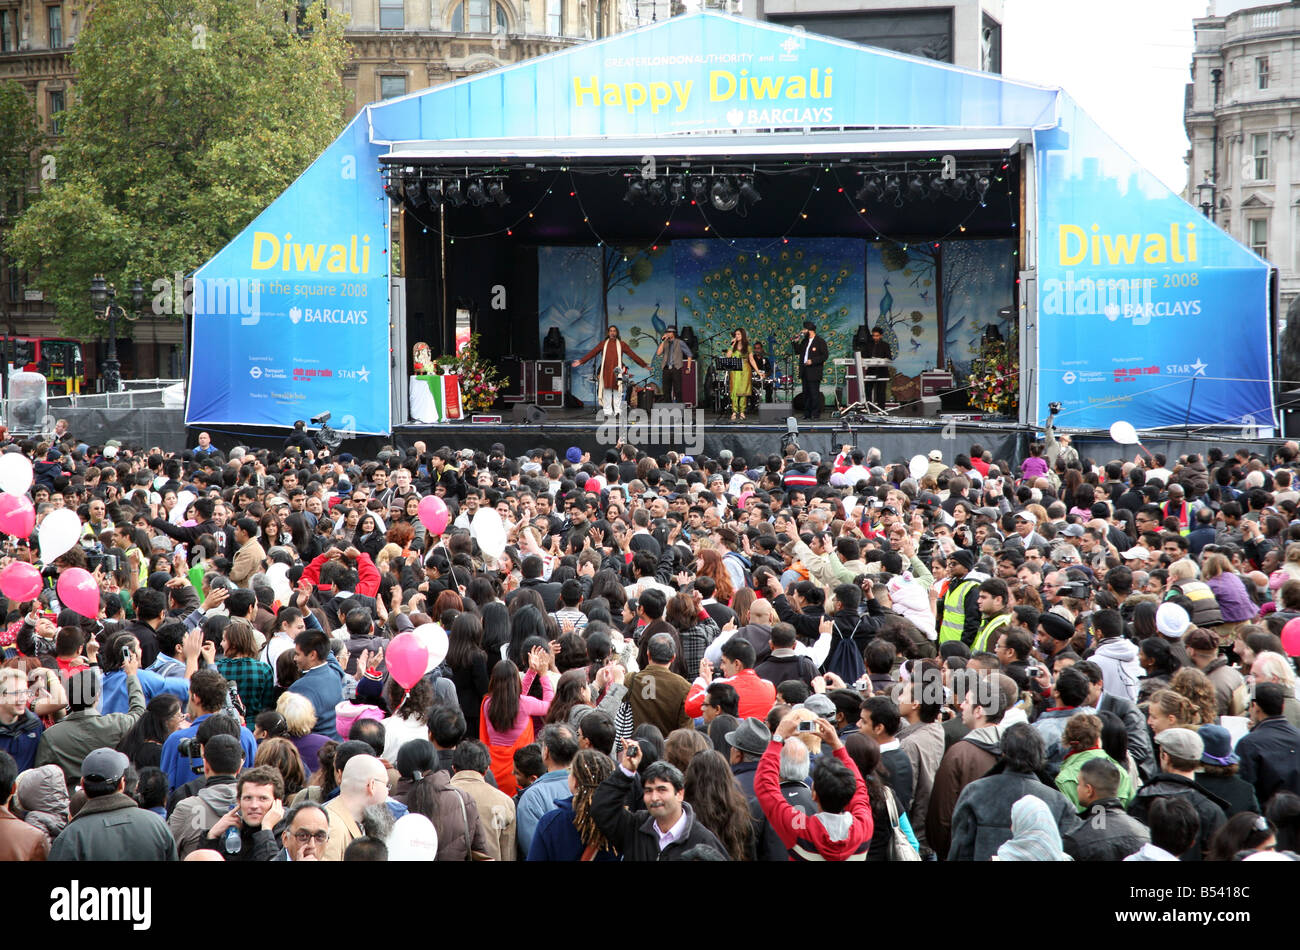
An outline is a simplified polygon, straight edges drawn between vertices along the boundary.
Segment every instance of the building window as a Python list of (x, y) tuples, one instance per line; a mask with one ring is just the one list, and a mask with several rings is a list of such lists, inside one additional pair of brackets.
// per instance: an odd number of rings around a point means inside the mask
[(1255, 61), (1257, 80), (1257, 88), (1261, 90), (1268, 89), (1269, 81), (1269, 59), (1266, 55), (1261, 57), (1256, 57)]
[(495, 7), (496, 32), (503, 33), (508, 32), (508, 21), (504, 7), (499, 4), (490, 4), (488, 0), (466, 0), (455, 8), (452, 15), (451, 28), (453, 32), (487, 33), (492, 31), (490, 26), (491, 8)]
[(1255, 181), (1265, 181), (1269, 179), (1269, 133), (1252, 133), (1251, 138), (1251, 152), (1253, 160), (1253, 177)]
[(379, 6), (380, 12), (380, 18), (379, 25), (381, 30), (404, 30), (404, 0), (380, 0)]
[(1268, 258), (1267, 244), (1268, 240), (1268, 218), (1250, 218), (1248, 222), (1248, 243), (1252, 251), (1264, 259)]
[(407, 81), (405, 75), (381, 75), (380, 80), (380, 99), (387, 99), (405, 95), (407, 91)]
[(15, 10), (0, 10), (0, 52), (12, 52), (16, 48), (13, 33), (15, 23)]
[(63, 131), (63, 123), (62, 114), (66, 108), (64, 90), (48, 90), (48, 108), (50, 132), (54, 135), (61, 135)]
[(548, 35), (558, 36), (563, 35), (563, 0), (546, 0), (546, 31)]
[(49, 47), (52, 49), (64, 47), (63, 39), (61, 6), (57, 5), (47, 6), (47, 17), (49, 36)]

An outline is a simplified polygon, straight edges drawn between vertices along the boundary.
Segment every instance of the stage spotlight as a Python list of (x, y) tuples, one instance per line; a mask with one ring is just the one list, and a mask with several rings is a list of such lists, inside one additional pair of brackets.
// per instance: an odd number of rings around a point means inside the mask
[(638, 179), (632, 179), (629, 183), (627, 191), (624, 197), (625, 202), (632, 204), (644, 199), (646, 195), (646, 189), (644, 184)]
[(423, 207), (427, 202), (423, 182), (417, 179), (409, 179), (405, 185), (405, 193), (408, 204), (413, 208), (417, 209)]
[(990, 178), (986, 175), (981, 175), (975, 181), (974, 185), (977, 198), (983, 203), (990, 186)]
[(678, 175), (671, 178), (670, 187), (671, 201), (675, 204), (680, 202), (686, 194), (686, 183), (683, 176)]
[(404, 193), (403, 188), (400, 184), (390, 181), (383, 186), (384, 193), (394, 202), (400, 203), (404, 201)]
[(744, 198), (748, 203), (753, 204), (761, 201), (761, 195), (756, 188), (752, 180), (743, 180), (739, 187), (740, 196)]
[(481, 207), (487, 204), (488, 198), (481, 181), (474, 181), (468, 187), (466, 192), (468, 199), (473, 206), (477, 207)]
[(732, 211), (738, 203), (739, 196), (732, 182), (727, 178), (721, 177), (716, 179), (710, 191), (710, 201), (717, 211)]
[(912, 199), (920, 199), (924, 196), (925, 186), (922, 178), (919, 174), (913, 176), (909, 179), (907, 187), (908, 191), (907, 196)]
[(648, 188), (648, 196), (650, 201), (655, 204), (664, 204), (667, 200), (667, 186), (662, 179), (657, 178), (650, 181)]
[(878, 175), (873, 177), (865, 178), (862, 186), (858, 192), (854, 196), (855, 201), (859, 203), (864, 203), (868, 201), (878, 201), (882, 197), (883, 189), (881, 180)]
[(885, 200), (892, 201), (898, 201), (901, 193), (901, 184), (898, 176), (889, 176), (885, 182), (882, 193)]
[(462, 192), (461, 182), (458, 180), (450, 180), (443, 186), (443, 198), (445, 203), (457, 208), (465, 206), (465, 198)]
[(957, 176), (948, 183), (948, 193), (951, 198), (956, 199), (961, 199), (966, 193), (969, 187), (970, 182), (969, 177), (965, 173)]
[(503, 186), (500, 181), (491, 181), (487, 188), (487, 193), (490, 199), (496, 202), (499, 206), (503, 207), (509, 203), (510, 199)]
[(442, 191), (443, 183), (439, 180), (434, 179), (427, 182), (425, 186), (426, 193), (431, 206), (436, 207), (442, 203), (443, 199), (443, 193)]
[(947, 189), (947, 181), (942, 178), (940, 174), (935, 174), (930, 180), (929, 184), (930, 196), (936, 200), (942, 196)]
[(703, 202), (708, 196), (708, 184), (706, 179), (702, 176), (695, 176), (690, 179), (690, 189), (692, 198), (698, 203)]

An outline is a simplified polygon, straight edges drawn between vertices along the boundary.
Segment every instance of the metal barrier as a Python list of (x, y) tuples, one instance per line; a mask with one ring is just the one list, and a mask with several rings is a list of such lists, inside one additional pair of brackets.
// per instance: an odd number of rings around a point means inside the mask
[(56, 414), (62, 410), (74, 408), (115, 409), (156, 408), (162, 407), (164, 387), (155, 388), (137, 388), (115, 393), (98, 393), (63, 396), (50, 396), (47, 401), (49, 413)]

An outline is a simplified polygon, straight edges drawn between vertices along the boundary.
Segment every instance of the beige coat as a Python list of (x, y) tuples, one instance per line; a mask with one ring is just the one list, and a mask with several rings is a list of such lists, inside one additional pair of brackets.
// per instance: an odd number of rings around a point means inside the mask
[(452, 775), (450, 785), (469, 795), (476, 805), (484, 831), (486, 853), (494, 860), (516, 861), (516, 806), (511, 797), (487, 784), (482, 774), (474, 771), (460, 771)]

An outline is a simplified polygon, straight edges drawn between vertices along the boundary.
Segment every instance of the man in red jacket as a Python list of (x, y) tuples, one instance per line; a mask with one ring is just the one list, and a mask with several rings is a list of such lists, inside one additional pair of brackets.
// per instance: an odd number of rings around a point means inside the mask
[[(775, 685), (757, 675), (754, 669), (756, 655), (753, 646), (744, 637), (737, 635), (728, 640), (722, 647), (721, 668), (725, 678), (720, 681), (733, 685), (739, 697), (739, 718), (743, 720), (752, 717), (763, 721), (775, 702)], [(685, 713), (692, 718), (702, 716), (702, 706), (708, 686), (712, 681), (712, 667), (707, 659), (701, 659), (699, 674), (684, 702)]]
[(800, 719), (793, 711), (781, 721), (757, 768), (754, 782), (755, 794), (766, 818), (786, 848), (791, 860), (818, 861), (865, 861), (874, 829), (867, 791), (862, 778), (831, 723), (819, 717), (815, 724), (824, 749), (830, 749), (834, 757), (822, 755), (813, 771), (812, 796), (820, 810), (809, 817), (792, 806), (781, 793), (779, 771), (782, 745), (796, 733)]

